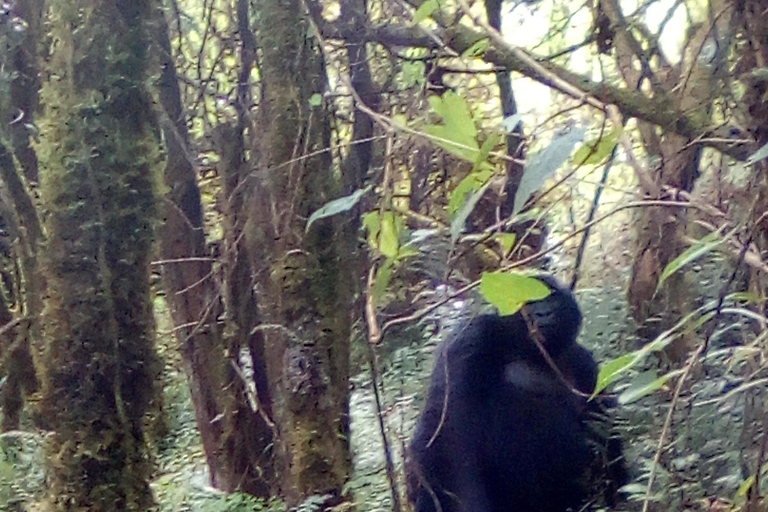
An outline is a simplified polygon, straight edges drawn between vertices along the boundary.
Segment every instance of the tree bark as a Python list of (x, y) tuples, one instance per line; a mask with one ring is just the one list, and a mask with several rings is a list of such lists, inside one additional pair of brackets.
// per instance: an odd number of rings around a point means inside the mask
[(291, 507), (309, 496), (327, 496), (326, 507), (344, 500), (343, 487), (351, 472), (348, 406), (350, 321), (353, 293), (350, 235), (356, 230), (343, 228), (351, 221), (344, 215), (318, 221), (305, 234), (306, 218), (322, 205), (345, 192), (342, 183), (356, 183), (358, 179), (334, 176), (329, 153), (329, 127), (323, 107), (311, 99), (321, 98), (327, 84), (320, 51), (307, 36), (308, 27), (301, 0), (267, 0), (257, 3), (262, 85), (260, 150), (262, 159), (251, 221), (257, 223), (248, 235), (251, 253), (258, 264), (256, 281), (263, 298), (258, 304), (262, 316), (270, 382), (278, 428), (282, 493)]
[(46, 110), (40, 126), (42, 138), (38, 153), (42, 163), (41, 192), (47, 211), (45, 222), (48, 238), (44, 252), (44, 266), (48, 287), (44, 315), (45, 353), (43, 359), (41, 414), (52, 430), (47, 448), (49, 476), (49, 508), (53, 510), (98, 512), (155, 509), (148, 481), (151, 469), (144, 436), (145, 416), (152, 408), (161, 366), (154, 350), (154, 318), (150, 295), (149, 268), (155, 210), (154, 175), (161, 163), (153, 101), (147, 89), (150, 36), (149, 23), (154, 17), (155, 3), (150, 0), (68, 0), (52, 2), (49, 17), (51, 36), (59, 43), (53, 47), (41, 96)]
[[(244, 321), (240, 313), (255, 312), (255, 305), (228, 296), (227, 324), (230, 328), (226, 337), (219, 320), (224, 310), (221, 293), (214, 279), (213, 259), (206, 248), (201, 197), (188, 149), (188, 135), (175, 66), (172, 58), (167, 24), (163, 16), (159, 23), (158, 38), (161, 48), (160, 100), (166, 114), (163, 126), (169, 157), (163, 174), (167, 190), (160, 244), (163, 282), (190, 387), (198, 425), (213, 486), (226, 492), (242, 491), (255, 496), (269, 497), (274, 483), (269, 448), (273, 440), (268, 418), (269, 396), (265, 385), (259, 386), (258, 393), (260, 403), (266, 410), (251, 407), (246, 393), (245, 383), (237, 371), (241, 350), (247, 350), (254, 364), (254, 378), (260, 382), (266, 374), (259, 341), (251, 332), (253, 324)], [(249, 289), (250, 276), (227, 271), (224, 277), (226, 290)], [(227, 238), (234, 236), (228, 228)]]

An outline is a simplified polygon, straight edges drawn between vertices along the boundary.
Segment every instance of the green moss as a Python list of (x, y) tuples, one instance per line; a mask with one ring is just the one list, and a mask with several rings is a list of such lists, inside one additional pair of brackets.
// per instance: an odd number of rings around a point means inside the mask
[(48, 448), (51, 476), (50, 501), (55, 510), (150, 510), (154, 504), (148, 486), (149, 468), (143, 432), (144, 419), (154, 399), (159, 367), (153, 350), (154, 330), (149, 284), (149, 260), (155, 214), (155, 178), (160, 162), (153, 108), (147, 89), (146, 46), (149, 40), (146, 21), (150, 18), (152, 1), (121, 0), (114, 3), (82, 0), (56, 3), (51, 10), (51, 30), (56, 42), (48, 71), (50, 78), (41, 91), (46, 113), (41, 122), (42, 141), (38, 149), (42, 165), (41, 190), (46, 210), (44, 223), (48, 236), (43, 263), (49, 288), (43, 316), (45, 340), (42, 415), (55, 431)]

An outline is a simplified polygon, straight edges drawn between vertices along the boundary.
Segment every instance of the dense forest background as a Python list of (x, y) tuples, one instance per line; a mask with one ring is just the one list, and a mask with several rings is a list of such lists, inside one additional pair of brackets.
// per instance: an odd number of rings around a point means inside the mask
[(768, 422), (766, 407), (766, 298), (768, 294), (768, 6), (760, 0), (91, 0), (15, 0), (0, 5), (0, 511), (82, 511), (395, 510), (408, 509), (403, 497), (403, 453), (427, 384), (433, 347), (460, 319), (488, 307), (515, 308), (530, 298), (522, 272), (537, 269), (551, 272), (576, 289), (586, 320), (581, 339), (603, 363), (599, 384), (617, 393), (619, 425), (632, 475), (621, 510), (761, 511), (766, 505)]

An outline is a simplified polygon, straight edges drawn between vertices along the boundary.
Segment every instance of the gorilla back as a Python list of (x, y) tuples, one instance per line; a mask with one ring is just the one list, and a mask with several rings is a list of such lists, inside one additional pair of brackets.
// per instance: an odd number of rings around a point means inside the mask
[[(586, 423), (587, 397), (595, 388), (598, 366), (589, 352), (575, 342), (581, 323), (581, 314), (573, 295), (550, 277), (542, 279), (553, 291), (545, 300), (527, 304), (522, 311), (510, 316), (483, 315), (473, 318), (439, 346), (427, 400), (410, 446), (409, 495), (418, 512), (564, 512), (569, 509), (577, 510), (587, 499), (589, 474), (594, 462)], [(539, 340), (560, 371), (558, 375), (542, 355), (529, 330), (528, 322), (533, 323)]]

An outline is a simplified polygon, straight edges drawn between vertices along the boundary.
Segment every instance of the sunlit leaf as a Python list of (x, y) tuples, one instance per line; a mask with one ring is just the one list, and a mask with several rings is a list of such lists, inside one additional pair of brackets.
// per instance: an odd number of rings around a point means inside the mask
[(497, 308), (500, 315), (510, 315), (516, 313), (528, 302), (542, 300), (551, 294), (550, 288), (540, 280), (526, 275), (497, 271), (499, 272), (484, 272), (481, 279), (480, 292), (487, 301)]
[(330, 201), (310, 215), (304, 232), (308, 232), (311, 225), (317, 220), (328, 217), (350, 210), (373, 188), (370, 185), (363, 189), (359, 189), (349, 195)]
[(416, 85), (422, 85), (425, 81), (425, 72), (426, 66), (423, 61), (406, 61), (402, 63), (401, 68), (403, 87), (407, 88)]
[(375, 304), (380, 304), (384, 292), (388, 286), (394, 269), (394, 263), (392, 259), (386, 258), (376, 272), (374, 286), (374, 300)]
[(754, 485), (756, 480), (754, 475), (750, 475), (749, 477), (743, 480), (738, 489), (736, 493), (736, 496), (743, 499), (746, 498), (750, 490)]
[(489, 38), (482, 38), (474, 43), (461, 54), (462, 58), (467, 58), (478, 57), (484, 54), (487, 50), (490, 44)]
[(309, 103), (311, 107), (317, 107), (321, 106), (323, 102), (323, 98), (321, 94), (319, 93), (314, 93), (309, 99)]
[(481, 147), (475, 163), (475, 169), (480, 169), (483, 163), (487, 163), (489, 158), (492, 151), (496, 148), (500, 141), (500, 134), (496, 133), (490, 133), (486, 139)]
[(378, 211), (372, 211), (363, 215), (362, 223), (368, 232), (368, 242), (371, 248), (378, 250), (379, 246), (378, 238), (381, 227), (381, 219)]
[(462, 159), (474, 163), (478, 160), (479, 148), (477, 141), (477, 130), (468, 105), (464, 98), (449, 90), (442, 96), (430, 96), (429, 102), (434, 112), (442, 118), (443, 124), (433, 124), (424, 126), (423, 131), (434, 138), (433, 142), (448, 152)]
[(381, 226), (379, 242), (379, 249), (383, 255), (389, 258), (396, 258), (399, 250), (399, 243), (398, 230), (394, 212), (384, 212), (381, 216)]
[(436, 0), (426, 0), (416, 11), (414, 15), (413, 20), (414, 24), (417, 24), (424, 20), (428, 18), (437, 10), (439, 6), (439, 2)]
[(598, 139), (587, 142), (574, 153), (573, 160), (574, 164), (578, 166), (583, 165), (594, 165), (600, 163), (610, 156), (617, 144), (622, 131), (622, 128), (616, 128), (604, 134)]

